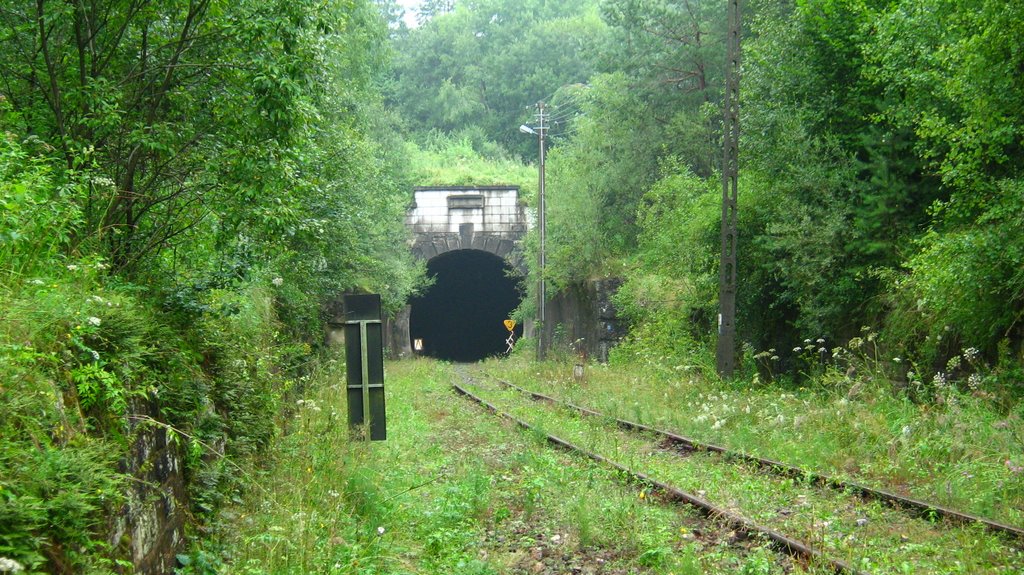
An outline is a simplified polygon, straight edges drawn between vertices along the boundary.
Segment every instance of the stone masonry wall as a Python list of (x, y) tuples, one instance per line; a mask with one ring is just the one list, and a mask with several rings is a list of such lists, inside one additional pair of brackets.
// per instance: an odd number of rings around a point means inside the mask
[(627, 331), (627, 325), (618, 315), (611, 298), (622, 284), (622, 280), (617, 277), (598, 280), (592, 280), (573, 286), (554, 295), (546, 306), (547, 325), (544, 326), (546, 337), (554, 353), (576, 353), (581, 349), (589, 358), (603, 363), (607, 362), (610, 349), (620, 341)]

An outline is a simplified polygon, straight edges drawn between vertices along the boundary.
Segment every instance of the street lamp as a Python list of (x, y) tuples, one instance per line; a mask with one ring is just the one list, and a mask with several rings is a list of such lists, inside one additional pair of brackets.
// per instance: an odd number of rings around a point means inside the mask
[(537, 301), (537, 321), (538, 325), (537, 332), (538, 343), (537, 352), (537, 360), (542, 362), (545, 358), (546, 348), (544, 340), (546, 290), (545, 285), (546, 254), (545, 250), (546, 232), (545, 179), (545, 135), (546, 131), (544, 106), (544, 102), (538, 102), (537, 107), (538, 111), (537, 115), (538, 125), (535, 129), (523, 124), (519, 129), (521, 133), (538, 136), (539, 142), (539, 186), (538, 217), (539, 239), (538, 270)]

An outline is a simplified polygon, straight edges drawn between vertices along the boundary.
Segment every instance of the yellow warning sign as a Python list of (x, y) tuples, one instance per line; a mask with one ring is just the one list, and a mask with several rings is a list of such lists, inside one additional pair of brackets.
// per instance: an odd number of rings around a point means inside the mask
[(516, 321), (511, 319), (506, 319), (503, 323), (507, 330), (511, 332), (513, 331), (516, 325)]

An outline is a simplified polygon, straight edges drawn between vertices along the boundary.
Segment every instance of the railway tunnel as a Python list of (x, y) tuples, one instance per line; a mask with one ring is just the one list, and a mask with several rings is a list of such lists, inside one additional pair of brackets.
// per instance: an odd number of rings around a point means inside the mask
[[(439, 255), (428, 262), (426, 269), (435, 282), (422, 296), (411, 300), (410, 325), (410, 338), (422, 344), (421, 354), (448, 361), (473, 362), (504, 353), (507, 349), (506, 339), (510, 336), (503, 323), (522, 300), (515, 272), (504, 259), (483, 250), (463, 249)], [(517, 327), (516, 337), (521, 336), (521, 329)]]
[[(406, 224), (414, 236), (411, 248), (416, 257), (426, 262), (428, 275), (435, 281), (426, 292), (410, 302), (407, 346), (419, 354), (450, 361), (473, 362), (506, 352), (508, 332), (503, 323), (521, 302), (520, 283), (525, 270), (521, 260), (522, 242), (528, 227), (526, 210), (516, 186), (444, 186), (415, 188), (413, 201), (407, 213)], [(516, 327), (516, 338), (521, 336), (522, 328)]]

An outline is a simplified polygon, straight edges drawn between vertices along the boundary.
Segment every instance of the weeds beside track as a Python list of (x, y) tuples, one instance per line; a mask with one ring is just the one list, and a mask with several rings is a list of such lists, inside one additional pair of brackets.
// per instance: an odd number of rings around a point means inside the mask
[(588, 458), (611, 467), (622, 473), (628, 478), (638, 483), (655, 488), (666, 499), (683, 503), (694, 507), (707, 517), (721, 522), (740, 531), (746, 536), (762, 538), (771, 542), (775, 548), (792, 556), (826, 566), (835, 573), (859, 575), (863, 573), (843, 561), (827, 558), (819, 551), (804, 543), (767, 528), (755, 524), (739, 515), (730, 512), (692, 494), (687, 493), (641, 472), (636, 471), (620, 463), (585, 449), (558, 437), (544, 432), (524, 421), (509, 414), (457, 384), (453, 384), (454, 391), (481, 405), (497, 416), (506, 418), (524, 429), (541, 433), (549, 443), (580, 454)]
[(980, 524), (958, 525), (946, 523), (939, 525), (901, 513), (875, 502), (864, 501), (852, 487), (843, 492), (823, 489), (807, 475), (780, 477), (760, 472), (761, 464), (740, 460), (727, 461), (716, 455), (692, 452), (690, 457), (680, 458), (674, 449), (670, 454), (659, 446), (659, 438), (648, 431), (639, 439), (634, 431), (624, 431), (614, 421), (575, 417), (556, 407), (525, 400), (518, 391), (509, 391), (476, 381), (470, 385), (477, 394), (486, 395), (493, 406), (542, 431), (604, 458), (627, 462), (630, 469), (641, 470), (647, 479), (679, 486), (733, 514), (748, 517), (750, 521), (774, 531), (795, 535), (830, 557), (841, 557), (843, 565), (878, 573), (1018, 573), (1024, 566), (1024, 557), (1002, 537), (990, 533)]
[(978, 523), (995, 532), (1017, 538), (1019, 544), (1024, 543), (1024, 529), (921, 500), (907, 497), (883, 490), (804, 469), (781, 462), (736, 451), (714, 444), (703, 442), (668, 431), (626, 420), (609, 416), (595, 410), (527, 389), (499, 378), (493, 378), (500, 384), (537, 400), (548, 402), (585, 415), (610, 421), (619, 427), (628, 430), (649, 433), (663, 438), (667, 443), (687, 451), (703, 451), (717, 453), (723, 457), (753, 464), (773, 474), (812, 482), (819, 485), (844, 492), (854, 493), (863, 497), (880, 501), (929, 519), (942, 519), (965, 524)]

